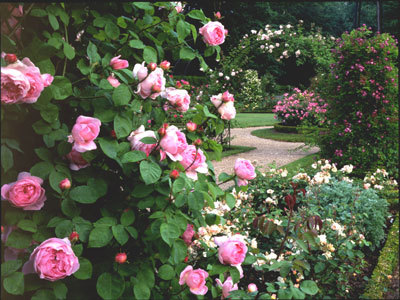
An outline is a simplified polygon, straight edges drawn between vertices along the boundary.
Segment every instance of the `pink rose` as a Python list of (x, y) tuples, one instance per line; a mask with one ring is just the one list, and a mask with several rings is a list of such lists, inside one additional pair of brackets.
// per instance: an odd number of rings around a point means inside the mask
[(30, 85), (29, 81), (27, 77), (25, 77), (23, 73), (17, 70), (11, 68), (5, 67), (1, 67), (1, 102), (4, 104), (12, 104), (21, 103), (27, 94), (30, 89)]
[(110, 66), (115, 70), (127, 68), (129, 65), (128, 60), (118, 59), (122, 56), (120, 55), (117, 56), (112, 58), (110, 62)]
[(182, 152), (186, 149), (188, 145), (186, 139), (185, 134), (180, 131), (176, 126), (172, 125), (167, 128), (165, 134), (162, 138), (160, 142), (161, 150), (162, 148), (161, 155), (161, 160), (165, 159), (166, 155), (173, 161), (178, 161), (182, 160)]
[(50, 86), (54, 79), (54, 77), (50, 74), (45, 73), (47, 74), (42, 74), (41, 76), (43, 81), (44, 87)]
[(189, 121), (186, 125), (187, 130), (191, 132), (195, 131), (197, 128), (197, 124), (193, 122)]
[(222, 102), (222, 94), (220, 93), (221, 94), (211, 96), (210, 100), (216, 108), (219, 108)]
[(247, 248), (246, 243), (245, 245), (243, 236), (239, 235), (235, 235), (229, 238), (225, 236), (221, 237), (215, 237), (213, 242), (219, 246), (218, 253), (218, 257), (221, 264), (227, 264), (232, 266), (236, 266), (241, 265), (244, 260), (246, 256)]
[(199, 33), (203, 36), (203, 39), (205, 43), (211, 46), (215, 46), (224, 43), (225, 39), (225, 31), (224, 27), (220, 22), (216, 21), (212, 22), (209, 22), (205, 25), (199, 29)]
[(41, 178), (34, 176), (27, 172), (21, 172), (18, 176), (17, 181), (9, 184), (4, 184), (1, 189), (2, 200), (8, 200), (13, 206), (23, 208), (23, 210), (40, 210), (43, 206), (46, 199), (45, 191), (40, 185), (44, 182)]
[(235, 163), (234, 169), (235, 173), (238, 178), (238, 184), (239, 186), (248, 184), (248, 180), (253, 180), (256, 176), (255, 169), (254, 167), (249, 160), (238, 158)]
[(128, 140), (130, 141), (132, 150), (136, 150), (144, 152), (148, 156), (153, 150), (157, 145), (156, 143), (154, 144), (146, 144), (140, 141), (145, 137), (151, 137), (156, 139), (156, 137), (154, 131), (145, 131), (145, 128), (142, 124), (138, 129), (134, 131), (129, 135)]
[(107, 78), (108, 82), (112, 85), (111, 86), (115, 87), (115, 88), (119, 86), (120, 84), (119, 80), (114, 77), (113, 74), (111, 75)]
[(172, 87), (168, 87), (170, 88), (166, 88), (164, 93), (162, 93), (162, 96), (167, 99), (171, 105), (175, 107), (177, 111), (181, 112), (185, 112), (189, 109), (190, 101), (190, 97), (187, 91), (182, 89), (176, 89)]
[(140, 80), (138, 81), (142, 81), (147, 77), (148, 73), (148, 68), (144, 66), (145, 64), (145, 62), (142, 62), (142, 64), (135, 64), (133, 71), (133, 76), (134, 78)]
[(36, 247), (33, 251), (28, 262), (25, 263), (22, 270), (24, 274), (33, 273), (37, 273), (41, 279), (45, 279), (51, 281), (62, 279), (76, 272), (80, 266), (79, 261), (72, 249), (70, 241), (66, 238), (62, 239), (56, 238), (51, 238), (41, 243), (38, 247)]
[(223, 299), (229, 296), (230, 292), (231, 291), (238, 290), (238, 284), (233, 284), (233, 281), (231, 277), (229, 276), (222, 285), (221, 281), (217, 278), (216, 281), (218, 286), (222, 288), (222, 294), (221, 299)]
[(181, 2), (177, 2), (176, 6), (175, 7), (175, 11), (176, 9), (177, 13), (181, 13), (183, 9), (182, 4)]
[(182, 236), (182, 237), (184, 241), (188, 246), (192, 243), (192, 239), (195, 233), (193, 229), (195, 227), (191, 224), (187, 224), (187, 227), (185, 231)]
[(94, 140), (98, 135), (100, 131), (101, 122), (99, 119), (80, 115), (77, 119), (75, 124), (72, 130), (72, 139), (74, 142), (73, 149), (79, 152), (83, 152), (92, 150), (97, 149), (97, 147)]
[(234, 99), (233, 94), (231, 94), (227, 91), (225, 91), (222, 95), (222, 99), (224, 102), (233, 101), (234, 101)]
[(208, 277), (208, 273), (204, 270), (200, 269), (193, 270), (193, 266), (188, 266), (181, 272), (180, 277), (179, 284), (182, 285), (187, 284), (193, 294), (200, 295), (204, 295), (208, 292), (208, 287), (204, 284), (206, 284), (206, 278)]
[(193, 145), (188, 145), (186, 149), (182, 152), (182, 158), (183, 158), (180, 162), (180, 164), (184, 167), (186, 171), (186, 175), (190, 178), (194, 180), (198, 180), (197, 172), (206, 174), (207, 172), (208, 174), (208, 166), (206, 162), (206, 158), (203, 153), (201, 149), (198, 149), (196, 152), (196, 147)]
[[(166, 81), (164, 77), (164, 72), (161, 68), (157, 68), (149, 74), (146, 78), (139, 82), (137, 91), (135, 92), (138, 94), (144, 99), (149, 98), (154, 99), (160, 95), (161, 91), (165, 90), (165, 85)], [(138, 78), (140, 78), (139, 74), (141, 74), (138, 72), (144, 72), (139, 69), (137, 73)]]
[(223, 103), (218, 109), (219, 114), (220, 112), (221, 118), (221, 119), (225, 120), (229, 120), (234, 119), (236, 114), (236, 110), (232, 101), (231, 101)]
[(170, 62), (166, 60), (165, 60), (161, 62), (160, 65), (161, 68), (166, 71), (167, 70), (170, 68)]
[(69, 166), (71, 170), (77, 171), (80, 169), (85, 168), (90, 165), (83, 157), (82, 154), (74, 149), (72, 149), (71, 152), (66, 155), (67, 159), (70, 161), (70, 165)]

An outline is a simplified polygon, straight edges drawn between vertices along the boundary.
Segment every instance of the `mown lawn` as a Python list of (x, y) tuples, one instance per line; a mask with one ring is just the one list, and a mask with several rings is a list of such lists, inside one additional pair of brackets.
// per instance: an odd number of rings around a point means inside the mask
[(252, 131), (251, 134), (260, 138), (269, 139), (280, 141), (293, 142), (305, 142), (307, 138), (306, 136), (302, 134), (290, 133), (284, 133), (276, 131), (274, 128), (268, 128), (264, 129), (260, 129)]
[(273, 118), (274, 114), (272, 113), (238, 113), (235, 118), (231, 123), (232, 128), (243, 128), (250, 127), (267, 126), (271, 126), (275, 123), (279, 122)]
[[(256, 149), (255, 147), (241, 146), (232, 145), (229, 149), (225, 149), (224, 147), (222, 154), (222, 158), (236, 154), (241, 153), (247, 152), (252, 150)], [(216, 160), (216, 157), (214, 152), (211, 151), (206, 153), (208, 154), (210, 160)]]
[(305, 170), (310, 169), (312, 164), (319, 159), (319, 153), (314, 153), (316, 154), (311, 154), (292, 162), (285, 165), (279, 168), (285, 169), (286, 168), (288, 172), (289, 175), (293, 175), (298, 173), (300, 168), (301, 168)]

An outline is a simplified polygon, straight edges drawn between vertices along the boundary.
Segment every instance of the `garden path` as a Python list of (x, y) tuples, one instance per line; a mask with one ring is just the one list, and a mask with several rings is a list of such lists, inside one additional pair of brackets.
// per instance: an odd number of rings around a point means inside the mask
[[(267, 128), (273, 128), (273, 126), (264, 126), (262, 127), (237, 128), (231, 129), (231, 135), (233, 138), (231, 145), (239, 145), (243, 146), (256, 147), (256, 149), (243, 153), (236, 154), (222, 159), (221, 161), (214, 161), (213, 163), (217, 176), (223, 172), (230, 174), (233, 172), (234, 165), (237, 158), (249, 159), (253, 165), (261, 167), (261, 170), (265, 170), (268, 164), (276, 162), (277, 168), (299, 159), (307, 155), (319, 152), (319, 147), (313, 147), (307, 151), (301, 150), (293, 150), (304, 144), (296, 142), (284, 142), (261, 138), (251, 135), (252, 130)], [(223, 190), (233, 185), (232, 181), (231, 181), (220, 186)]]

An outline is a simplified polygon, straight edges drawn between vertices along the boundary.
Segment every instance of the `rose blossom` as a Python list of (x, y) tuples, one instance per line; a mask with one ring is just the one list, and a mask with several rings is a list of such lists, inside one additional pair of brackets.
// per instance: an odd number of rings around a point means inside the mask
[(71, 152), (66, 155), (66, 158), (70, 161), (70, 165), (69, 166), (71, 170), (77, 171), (80, 169), (85, 168), (90, 165), (83, 157), (82, 154), (74, 149), (72, 149)]
[(257, 291), (258, 289), (256, 285), (257, 284), (251, 283), (248, 285), (248, 292), (252, 293)]
[(204, 295), (208, 292), (208, 287), (205, 285), (206, 283), (205, 279), (208, 277), (208, 273), (204, 270), (200, 269), (193, 270), (193, 266), (188, 266), (181, 272), (179, 282), (180, 286), (181, 285), (187, 284), (193, 294), (200, 295)]
[(221, 94), (211, 96), (210, 100), (216, 108), (219, 108), (222, 102), (222, 93), (219, 93)]
[(156, 143), (154, 144), (146, 144), (140, 141), (144, 138), (149, 137), (156, 139), (156, 137), (154, 131), (145, 131), (145, 129), (144, 125), (141, 125), (138, 129), (132, 132), (127, 139), (130, 141), (132, 150), (136, 150), (144, 152), (148, 156), (153, 150), (157, 145)]
[(108, 81), (111, 85), (112, 86), (116, 88), (117, 87), (121, 84), (120, 83), (118, 79), (114, 77), (114, 74), (110, 75), (107, 79)]
[(185, 231), (182, 236), (182, 237), (184, 241), (188, 246), (192, 243), (192, 239), (195, 233), (193, 229), (195, 227), (191, 224), (187, 224), (187, 227)]
[(1, 67), (1, 102), (4, 104), (13, 104), (23, 102), (22, 100), (24, 99), (30, 89), (30, 85), (29, 81), (20, 71), (13, 69), (5, 67)]
[(180, 162), (181, 165), (185, 168), (187, 177), (188, 177), (194, 180), (197, 180), (197, 172), (206, 174), (208, 171), (208, 166), (206, 162), (206, 158), (203, 153), (201, 149), (197, 149), (197, 151), (195, 145), (189, 145), (182, 153), (183, 158)]
[(234, 169), (235, 173), (238, 178), (238, 184), (239, 186), (246, 185), (248, 184), (248, 180), (253, 180), (256, 176), (255, 169), (254, 167), (249, 160), (238, 158), (235, 163)]
[(37, 273), (41, 279), (45, 279), (51, 281), (62, 279), (76, 272), (80, 266), (78, 259), (71, 248), (71, 244), (68, 238), (61, 239), (57, 238), (50, 238), (45, 241), (35, 248), (30, 257), (29, 261), (24, 265), (22, 270), (24, 274), (33, 273)]
[(195, 131), (197, 128), (197, 124), (193, 122), (189, 121), (186, 125), (187, 130), (191, 132)]
[(233, 101), (234, 101), (234, 99), (233, 94), (230, 94), (229, 91), (225, 91), (222, 95), (222, 99), (224, 102)]
[(216, 281), (218, 286), (222, 288), (222, 294), (221, 299), (228, 297), (231, 291), (238, 290), (238, 284), (233, 284), (233, 281), (231, 277), (229, 276), (222, 285), (221, 281), (217, 278)]
[(34, 176), (27, 172), (20, 172), (16, 182), (2, 185), (1, 192), (2, 200), (8, 200), (13, 206), (23, 208), (23, 210), (40, 210), (43, 206), (46, 199), (45, 191), (40, 185), (44, 182), (41, 178)]
[(223, 103), (218, 109), (219, 114), (220, 112), (221, 118), (221, 119), (225, 120), (229, 120), (234, 119), (236, 114), (236, 110), (232, 101), (231, 101)]
[[(140, 81), (136, 93), (140, 95), (144, 99), (149, 98), (154, 99), (160, 95), (161, 91), (165, 90), (165, 86), (166, 80), (164, 77), (164, 72), (162, 68), (157, 68), (148, 75), (147, 77), (143, 78), (144, 72), (142, 68), (137, 68), (136, 75)], [(135, 76), (135, 69), (134, 74)]]
[(161, 160), (165, 159), (167, 154), (170, 159), (174, 161), (178, 161), (182, 160), (182, 153), (188, 146), (185, 135), (175, 126), (173, 125), (166, 128), (165, 134), (162, 138), (160, 142), (161, 149)]
[(166, 60), (165, 60), (160, 63), (160, 67), (165, 71), (169, 69), (170, 67), (170, 62)]
[(79, 152), (83, 152), (92, 150), (97, 149), (97, 147), (94, 140), (98, 135), (100, 131), (101, 122), (99, 119), (90, 117), (80, 115), (77, 119), (75, 124), (72, 130), (72, 139), (70, 139), (74, 142), (73, 149)]
[(161, 94), (161, 96), (167, 99), (171, 105), (175, 107), (177, 111), (182, 112), (186, 112), (189, 108), (190, 101), (190, 97), (187, 91), (182, 89), (176, 89), (172, 87), (170, 87), (165, 89), (165, 92)]
[(142, 62), (142, 64), (135, 64), (133, 71), (133, 77), (138, 80), (141, 81), (142, 81), (147, 77), (148, 73), (148, 68), (144, 66), (145, 64), (145, 62)]
[(235, 235), (228, 238), (227, 236), (215, 237), (214, 240), (215, 244), (219, 246), (218, 253), (218, 258), (221, 264), (228, 264), (232, 266), (237, 266), (241, 265), (244, 260), (246, 256), (247, 248), (246, 244), (244, 242), (243, 236), (239, 235)]
[(205, 25), (199, 29), (199, 33), (203, 36), (203, 39), (205, 43), (211, 46), (215, 46), (224, 43), (225, 39), (225, 31), (224, 27), (220, 22), (216, 21), (212, 22), (209, 22)]
[(115, 70), (127, 68), (129, 65), (128, 60), (118, 59), (122, 56), (120, 55), (117, 56), (112, 58), (110, 62), (110, 66)]

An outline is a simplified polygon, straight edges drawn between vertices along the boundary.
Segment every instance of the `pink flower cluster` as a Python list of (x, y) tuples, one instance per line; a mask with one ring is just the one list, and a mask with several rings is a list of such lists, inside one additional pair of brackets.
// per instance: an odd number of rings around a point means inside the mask
[(234, 169), (235, 173), (238, 178), (238, 186), (248, 185), (248, 180), (253, 180), (256, 176), (255, 169), (254, 167), (249, 160), (238, 158), (235, 163)]
[(328, 104), (322, 99), (317, 95), (312, 92), (305, 90), (303, 93), (299, 88), (294, 88), (294, 93), (290, 97), (288, 93), (284, 94), (284, 99), (277, 102), (273, 110), (277, 117), (284, 125), (295, 126), (299, 125), (305, 121), (309, 122), (311, 126), (312, 125), (317, 125), (320, 123), (324, 123), (326, 119), (324, 115), (326, 113)]
[(4, 104), (31, 103), (36, 102), (44, 88), (50, 85), (53, 80), (53, 76), (49, 74), (41, 74), (40, 69), (31, 62), (29, 58), (25, 58), (21, 61), (17, 60), (17, 61), (4, 67), (1, 67), (1, 102)]
[(150, 73), (147, 67), (145, 67), (145, 61), (141, 64), (135, 64), (133, 71), (133, 75), (135, 79), (139, 80), (138, 88), (136, 92), (139, 95), (144, 99), (149, 98), (154, 99), (159, 96), (161, 92), (165, 90), (165, 86), (166, 80), (164, 77), (164, 69), (157, 67)]
[(236, 114), (236, 110), (234, 106), (234, 98), (232, 94), (231, 94), (227, 91), (226, 91), (222, 94), (221, 92), (220, 94), (211, 96), (210, 100), (217, 109), (219, 114), (221, 115), (221, 119), (226, 120), (230, 120), (235, 118)]

